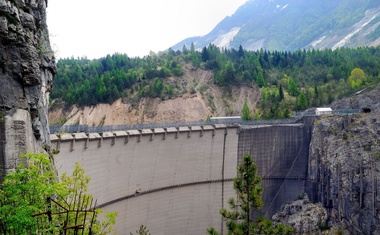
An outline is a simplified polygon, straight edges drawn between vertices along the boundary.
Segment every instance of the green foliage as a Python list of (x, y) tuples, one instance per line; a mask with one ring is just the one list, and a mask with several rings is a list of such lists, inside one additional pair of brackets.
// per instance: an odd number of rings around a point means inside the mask
[(362, 146), (364, 151), (371, 151), (372, 147), (370, 144), (367, 144)]
[(242, 113), (242, 120), (251, 120), (252, 118), (251, 111), (249, 107), (248, 106), (247, 102), (246, 100), (243, 106)]
[[(136, 231), (136, 235), (150, 235), (150, 233), (148, 229), (143, 225), (142, 225), (138, 228), (140, 229)], [(130, 233), (130, 235), (135, 235), (132, 233)]]
[(356, 68), (351, 71), (351, 75), (349, 76), (348, 81), (352, 89), (358, 89), (362, 87), (367, 79), (367, 78), (363, 70), (359, 68)]
[(342, 135), (343, 140), (348, 140), (349, 136), (348, 132), (346, 130)]
[[(202, 68), (212, 70), (215, 84), (226, 87), (243, 84), (260, 87), (263, 95), (261, 100), (258, 104), (260, 109), (259, 116), (263, 118), (282, 118), (291, 116), (292, 111), (312, 107), (328, 104), (335, 100), (351, 94), (360, 89), (380, 81), (379, 68), (380, 47), (346, 48), (320, 50), (299, 50), (292, 52), (268, 51), (264, 50), (254, 51), (246, 51), (240, 46), (238, 50), (232, 49), (221, 49), (211, 44), (200, 51), (196, 51), (193, 44), (189, 51), (185, 46), (182, 51), (169, 50), (164, 53), (157, 54), (152, 53), (148, 56), (141, 58), (131, 58), (124, 54), (116, 54), (93, 60), (68, 58), (59, 60), (57, 64), (58, 70), (51, 95), (53, 99), (62, 99), (66, 105), (93, 105), (99, 103), (109, 103), (126, 96), (134, 101), (143, 97), (157, 97), (161, 98), (174, 97), (184, 92), (177, 87), (178, 83), (174, 77), (182, 76), (184, 72), (184, 67), (192, 64), (194, 70)], [(302, 92), (306, 98), (306, 105), (304, 98), (300, 96)], [(302, 102), (297, 104), (300, 97)]]
[(307, 98), (305, 94), (301, 93), (297, 98), (297, 109), (300, 110), (305, 110), (308, 106), (308, 102)]
[(5, 16), (9, 23), (17, 25), (19, 22), (19, 20), (15, 14), (13, 14), (6, 10), (0, 9), (0, 15)]
[(288, 89), (289, 94), (293, 96), (298, 96), (300, 93), (298, 88), (294, 80), (290, 78), (289, 80)]
[[(87, 214), (80, 210), (91, 207), (91, 202), (92, 196), (86, 193), (88, 183), (90, 179), (84, 175), (84, 171), (77, 163), (71, 176), (64, 174), (59, 181), (50, 159), (44, 154), (28, 154), (24, 156), (25, 162), (18, 165), (15, 171), (6, 175), (0, 193), (0, 228), (1, 234), (63, 234), (63, 227), (75, 225), (80, 221), (84, 227), (86, 235), (90, 228), (94, 234), (109, 234), (113, 230), (112, 225), (115, 223), (116, 213), (110, 213), (106, 215), (106, 219), (102, 222), (97, 221), (97, 217), (100, 213), (99, 209), (95, 214), (91, 208)], [(67, 234), (73, 234), (74, 230), (66, 230)], [(94, 224), (91, 226), (92, 217), (91, 212), (94, 216)], [(68, 208), (71, 212), (64, 211), (63, 208)]]
[[(275, 227), (271, 221), (260, 216), (255, 221), (251, 218), (252, 210), (257, 210), (261, 208), (263, 204), (262, 197), (262, 188), (261, 183), (262, 179), (257, 174), (257, 166), (254, 164), (250, 155), (243, 155), (242, 161), (237, 168), (237, 178), (235, 178), (233, 183), (237, 196), (237, 201), (233, 198), (229, 199), (228, 203), (230, 207), (230, 211), (226, 209), (221, 209), (220, 213), (225, 221), (228, 230), (228, 234), (244, 235), (249, 234), (292, 234), (293, 229), (291, 227), (281, 224)], [(215, 235), (219, 233), (213, 228), (208, 228), (207, 230), (208, 234)]]
[(166, 87), (166, 91), (169, 96), (173, 95), (173, 86), (170, 84), (169, 83)]
[(5, 122), (5, 118), (3, 113), (0, 109), (0, 124), (6, 123)]
[(281, 102), (285, 97), (283, 89), (282, 84), (280, 84), (279, 91), (279, 98)]
[(373, 153), (373, 156), (376, 161), (379, 161), (380, 159), (380, 151), (377, 151)]
[(256, 82), (259, 87), (261, 87), (265, 86), (265, 82), (262, 72), (258, 72), (255, 77), (256, 77)]
[(343, 229), (339, 228), (336, 233), (336, 235), (343, 235), (344, 233)]

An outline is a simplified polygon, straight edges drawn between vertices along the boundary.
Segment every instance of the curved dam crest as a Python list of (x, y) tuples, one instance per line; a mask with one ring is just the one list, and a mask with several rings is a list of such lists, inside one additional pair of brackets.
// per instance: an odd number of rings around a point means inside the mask
[(79, 162), (91, 179), (88, 190), (98, 201), (98, 205), (105, 211), (117, 211), (118, 215), (116, 227), (118, 234), (126, 234), (137, 230), (141, 224), (145, 225), (152, 234), (205, 234), (208, 227), (212, 226), (221, 231), (224, 225), (219, 213), (219, 209), (228, 207), (227, 200), (235, 196), (232, 181), (236, 176), (236, 168), (239, 160), (243, 154), (250, 154), (259, 168), (259, 173), (263, 178), (264, 195), (263, 193), (264, 207), (259, 213), (268, 217), (278, 210), (283, 202), (292, 200), (305, 191), (310, 135), (310, 125), (301, 124), (287, 124), (251, 126), (218, 124), (212, 125), (162, 128), (94, 133), (80, 133), (55, 135), (51, 135), (52, 147), (60, 151), (55, 157), (55, 164), (60, 175), (64, 172), (71, 173), (75, 162)]

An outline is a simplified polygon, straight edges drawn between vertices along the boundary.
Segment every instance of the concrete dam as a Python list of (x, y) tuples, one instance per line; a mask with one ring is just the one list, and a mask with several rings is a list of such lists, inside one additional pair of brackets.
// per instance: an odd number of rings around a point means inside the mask
[(306, 190), (308, 158), (311, 125), (304, 123), (247, 125), (227, 124), (201, 125), (102, 132), (103, 133), (68, 133), (51, 135), (52, 148), (60, 151), (55, 157), (55, 164), (60, 175), (64, 172), (71, 173), (75, 162), (79, 162), (91, 179), (88, 190), (98, 201), (99, 207), (104, 211), (118, 211), (116, 227), (118, 234), (128, 234), (137, 230), (141, 224), (145, 225), (152, 234), (205, 234), (208, 227), (212, 226), (221, 231), (224, 225), (218, 210), (228, 207), (227, 200), (235, 195), (232, 181), (236, 176), (236, 168), (242, 154), (250, 154), (259, 168), (259, 174), (263, 179), (264, 195), (263, 193), (264, 206), (259, 213), (269, 217), (280, 208), (281, 203), (293, 200)]

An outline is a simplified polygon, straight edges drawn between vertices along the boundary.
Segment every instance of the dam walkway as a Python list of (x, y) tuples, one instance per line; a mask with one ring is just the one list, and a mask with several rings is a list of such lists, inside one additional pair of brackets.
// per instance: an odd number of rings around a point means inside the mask
[[(289, 124), (293, 124), (298, 123), (302, 121), (304, 117), (316, 117), (314, 112), (306, 111), (308, 112), (300, 112), (295, 114), (297, 115), (293, 118), (282, 119), (262, 120), (243, 120), (239, 117), (227, 117), (211, 118), (210, 120), (194, 122), (181, 122), (159, 123), (128, 124), (121, 125), (103, 126), (75, 125), (50, 126), (50, 131), (52, 134), (57, 133), (76, 133), (80, 132), (89, 133), (99, 133), (117, 131), (135, 130), (152, 129), (161, 128), (180, 127), (203, 126), (218, 124), (233, 125), (270, 125)], [(333, 110), (331, 114), (334, 115), (343, 115), (359, 113), (362, 111), (358, 109), (341, 109), (339, 110)]]

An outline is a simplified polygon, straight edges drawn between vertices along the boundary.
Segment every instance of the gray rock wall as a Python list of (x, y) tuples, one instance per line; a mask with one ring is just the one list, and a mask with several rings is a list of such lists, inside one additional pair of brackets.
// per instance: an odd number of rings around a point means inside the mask
[(360, 114), (349, 116), (337, 116), (323, 117), (315, 123), (310, 149), (309, 171), (308, 176), (310, 184), (308, 188), (312, 200), (320, 202), (328, 209), (328, 217), (330, 225), (336, 225), (349, 231), (353, 234), (380, 234), (380, 228), (379, 218), (380, 200), (379, 192), (380, 186), (380, 120), (378, 112), (368, 114)]
[(380, 112), (380, 85), (374, 85), (376, 86), (369, 87), (362, 91), (360, 91), (349, 97), (344, 98), (335, 102), (330, 105), (334, 109), (360, 109), (367, 108), (371, 109), (372, 112)]
[(19, 154), (29, 151), (42, 151), (43, 147), (50, 144), (49, 132), (47, 115), (48, 109), (49, 94), (52, 86), (53, 76), (56, 71), (55, 59), (49, 43), (49, 35), (46, 22), (46, 14), (47, 0), (0, 0), (0, 107), (0, 111), (5, 118), (5, 124), (3, 127), (2, 144), (3, 154), (2, 165), (6, 168), (12, 167), (12, 163), (11, 159), (18, 158)]

